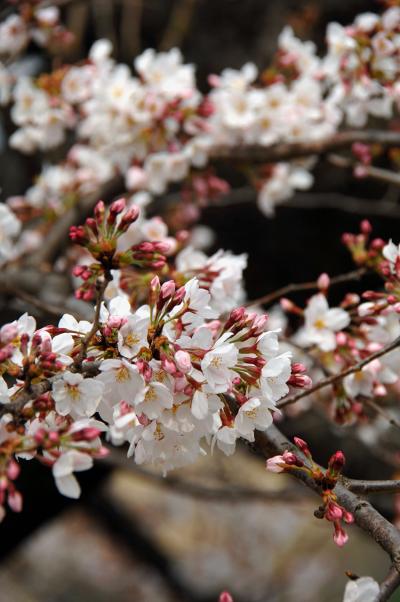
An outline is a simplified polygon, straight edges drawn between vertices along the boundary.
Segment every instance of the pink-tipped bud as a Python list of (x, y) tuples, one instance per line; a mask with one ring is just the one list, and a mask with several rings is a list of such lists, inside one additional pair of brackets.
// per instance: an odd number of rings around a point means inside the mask
[(18, 513), (22, 511), (23, 503), (23, 499), (21, 494), (17, 491), (14, 491), (8, 495), (8, 504), (12, 511)]
[(322, 273), (319, 277), (317, 281), (317, 285), (318, 287), (321, 291), (325, 291), (329, 288), (330, 284), (330, 278), (328, 274), (326, 273)]
[(292, 301), (287, 298), (283, 298), (280, 300), (280, 304), (283, 311), (290, 312), (296, 311), (296, 306)]
[(175, 359), (176, 365), (179, 371), (185, 374), (190, 371), (192, 366), (191, 361), (190, 354), (186, 351), (180, 350), (175, 353)]
[(294, 437), (294, 442), (297, 448), (305, 455), (310, 458), (312, 457), (307, 443), (302, 439), (298, 437)]
[(301, 363), (297, 362), (296, 362), (292, 364), (291, 371), (292, 369), (292, 374), (300, 374), (305, 373), (307, 369), (305, 365)]
[(172, 375), (175, 375), (177, 371), (175, 363), (171, 360), (166, 357), (162, 357), (162, 366), (164, 370), (168, 373)]
[(102, 223), (105, 211), (105, 207), (104, 202), (100, 200), (96, 205), (94, 208), (94, 213), (96, 220), (98, 223)]
[(174, 295), (176, 288), (175, 282), (172, 280), (165, 282), (161, 287), (160, 293), (160, 297), (165, 300), (166, 299), (168, 299)]
[(73, 433), (72, 438), (73, 440), (80, 441), (84, 440), (87, 441), (92, 441), (98, 437), (100, 436), (101, 432), (100, 430), (94, 427), (86, 427), (82, 429)]
[(326, 509), (325, 514), (325, 518), (330, 521), (333, 522), (342, 519), (343, 515), (343, 510), (340, 506), (333, 502), (329, 502)]
[(233, 597), (226, 591), (225, 591), (221, 593), (219, 597), (219, 601), (217, 602), (234, 602)]
[(176, 292), (174, 296), (173, 300), (175, 303), (176, 304), (180, 304), (184, 298), (185, 297), (186, 291), (184, 287), (180, 287)]
[(285, 463), (284, 459), (282, 455), (278, 455), (271, 458), (269, 458), (266, 462), (266, 469), (271, 472), (275, 473), (279, 473), (284, 471), (285, 469)]
[(120, 213), (125, 209), (126, 205), (126, 199), (124, 198), (120, 198), (112, 203), (109, 210), (110, 212), (111, 213), (116, 215)]
[(51, 443), (55, 444), (59, 443), (59, 438), (60, 440), (59, 433), (55, 431), (51, 431), (48, 435), (48, 438)]
[(18, 464), (15, 460), (11, 459), (7, 466), (6, 472), (7, 476), (10, 480), (14, 480), (19, 476), (20, 472), (20, 468)]
[(328, 466), (329, 470), (334, 473), (340, 473), (343, 468), (345, 464), (345, 457), (342, 451), (339, 450), (332, 455), (329, 461)]
[(372, 226), (370, 222), (366, 219), (362, 220), (360, 225), (360, 229), (363, 234), (369, 235), (372, 231)]
[(338, 547), (343, 547), (348, 540), (348, 536), (338, 523), (335, 523), (334, 528), (334, 534), (333, 539), (336, 545), (340, 546)]
[(124, 231), (133, 223), (138, 219), (140, 213), (140, 209), (136, 206), (134, 205), (129, 209), (125, 212), (121, 219), (119, 226), (120, 230)]
[(350, 512), (344, 509), (343, 510), (343, 520), (348, 524), (352, 524), (354, 521), (354, 515)]

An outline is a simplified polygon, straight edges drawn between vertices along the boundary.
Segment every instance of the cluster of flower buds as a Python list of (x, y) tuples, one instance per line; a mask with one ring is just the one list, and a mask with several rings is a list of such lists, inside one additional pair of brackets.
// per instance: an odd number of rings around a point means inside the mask
[(333, 538), (335, 543), (340, 547), (344, 545), (348, 540), (348, 536), (342, 526), (342, 522), (349, 524), (354, 523), (354, 518), (352, 514), (339, 504), (334, 489), (344, 466), (345, 462), (344, 452), (338, 451), (331, 456), (326, 470), (321, 469), (321, 467), (314, 462), (312, 455), (306, 442), (299, 437), (295, 437), (294, 442), (299, 451), (302, 453), (302, 457), (298, 457), (298, 452), (286, 450), (283, 454), (269, 458), (266, 463), (266, 467), (268, 471), (276, 473), (287, 471), (292, 472), (296, 470), (304, 472), (307, 476), (313, 480), (318, 487), (322, 500), (322, 505), (316, 510), (315, 515), (318, 518), (324, 518), (334, 524), (334, 533)]
[(17, 462), (12, 458), (7, 461), (2, 456), (0, 444), (0, 523), (6, 513), (4, 507), (7, 502), (9, 508), (14, 512), (19, 512), (22, 510), (23, 500), (21, 493), (16, 488), (14, 482), (20, 474), (20, 468)]
[(118, 250), (118, 240), (139, 217), (139, 209), (134, 205), (127, 207), (126, 200), (122, 198), (114, 201), (107, 209), (102, 201), (98, 202), (94, 210), (94, 217), (87, 218), (83, 226), (72, 226), (70, 230), (70, 237), (72, 241), (84, 247), (97, 262), (90, 265), (79, 265), (74, 268), (73, 274), (83, 279), (84, 283), (77, 291), (78, 298), (89, 300), (93, 298), (97, 282), (102, 274), (110, 278), (110, 272), (128, 266), (152, 270), (160, 270), (166, 265), (165, 253), (169, 248), (168, 242), (153, 242), (145, 241), (122, 251)]

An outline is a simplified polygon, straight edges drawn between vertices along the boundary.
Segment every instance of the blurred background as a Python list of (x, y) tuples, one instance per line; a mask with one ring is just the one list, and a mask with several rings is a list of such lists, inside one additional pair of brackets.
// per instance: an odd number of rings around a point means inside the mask
[[(0, 527), (0, 602), (217, 602), (220, 591), (228, 588), (236, 602), (332, 602), (341, 600), (347, 579), (345, 571), (381, 579), (388, 568), (385, 554), (355, 527), (351, 527), (349, 543), (342, 550), (333, 545), (330, 526), (312, 515), (319, 501), (302, 486), (285, 477), (266, 474), (263, 461), (244, 446), (233, 457), (209, 456), (191, 468), (176, 471), (164, 480), (129, 463), (117, 452), (80, 479), (84, 496), (76, 503), (59, 496), (49, 471), (32, 464), (19, 478), (27, 509), (20, 515), (9, 514)], [(276, 48), (277, 37), (284, 26), (290, 24), (301, 39), (313, 39), (323, 52), (325, 27), (331, 21), (349, 24), (359, 12), (380, 10), (379, 2), (360, 0), (270, 0), (75, 0), (61, 2), (65, 25), (75, 34), (75, 42), (63, 59), (66, 63), (83, 58), (94, 39), (105, 37), (113, 41), (116, 58), (131, 65), (133, 57), (148, 47), (165, 50), (175, 46), (181, 47), (186, 61), (195, 63), (200, 89), (207, 90), (207, 75), (253, 60), (261, 69), (267, 66)], [(344, 231), (357, 231), (361, 218), (370, 218), (377, 236), (399, 239), (400, 210), (398, 189), (377, 182), (354, 180), (351, 174), (321, 162), (315, 173), (315, 185), (310, 192), (296, 194), (288, 204), (278, 208), (275, 219), (266, 219), (255, 207), (255, 194), (237, 195), (234, 203), (204, 209), (201, 222), (216, 231), (215, 246), (250, 256), (246, 277), (249, 298), (254, 298), (286, 284), (315, 279), (322, 271), (334, 275), (352, 269), (351, 261), (339, 238)], [(346, 474), (355, 478), (384, 478), (396, 474), (399, 459), (393, 454), (375, 456), (367, 437), (359, 438), (353, 429), (332, 425), (324, 412), (318, 409), (289, 417), (280, 425), (287, 436), (299, 434), (308, 441), (321, 464), (340, 447), (349, 458)], [(3, 119), (0, 177), (3, 198), (24, 192), (39, 167), (39, 158), (24, 157), (6, 147), (7, 119)], [(375, 502), (389, 519), (395, 515), (396, 498), (381, 496)], [(46, 68), (45, 58), (32, 48), (28, 58)], [(2, 317), (2, 322), (16, 317), (10, 308)], [(386, 443), (390, 448), (394, 435), (385, 430)], [(345, 288), (334, 289), (339, 299)]]

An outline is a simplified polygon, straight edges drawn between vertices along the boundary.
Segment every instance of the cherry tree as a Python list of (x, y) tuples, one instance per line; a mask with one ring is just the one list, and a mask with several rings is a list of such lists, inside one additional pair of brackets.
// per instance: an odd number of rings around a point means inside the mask
[[(278, 429), (282, 413), (302, 413), (318, 402), (332, 421), (360, 432), (366, 427), (375, 443), (378, 429), (400, 425), (395, 416), (400, 386), (400, 246), (394, 231), (392, 240), (383, 240), (364, 219), (358, 233), (344, 233), (342, 241), (354, 260), (354, 271), (339, 275), (317, 274), (314, 282), (290, 284), (253, 301), (247, 298), (243, 278), (248, 258), (222, 249), (210, 256), (205, 253), (212, 233), (197, 224), (203, 206), (222, 204), (234, 191), (217, 169), (226, 162), (256, 191), (259, 210), (273, 220), (275, 207), (288, 201), (295, 191), (312, 188), (314, 167), (323, 159), (352, 172), (355, 178), (372, 178), (399, 186), (400, 132), (392, 125), (400, 107), (400, 7), (395, 0), (386, 2), (382, 14), (361, 13), (351, 25), (328, 24), (325, 55), (319, 56), (313, 43), (299, 40), (288, 26), (279, 34), (275, 59), (261, 74), (253, 63), (209, 75), (207, 94), (197, 88), (194, 65), (186, 64), (178, 48), (163, 53), (150, 49), (133, 58), (133, 67), (115, 62), (110, 40), (96, 40), (86, 58), (74, 64), (61, 64), (56, 53), (73, 38), (61, 22), (59, 8), (38, 0), (11, 2), (0, 25), (0, 102), (14, 125), (7, 144), (24, 155), (38, 155), (57, 148), (62, 160), (44, 164), (23, 196), (9, 197), (0, 207), (0, 283), (5, 293), (48, 319), (43, 326), (28, 312), (0, 328), (0, 518), (22, 509), (23, 499), (18, 487), (18, 474), (36, 460), (50, 468), (60, 494), (76, 499), (81, 492), (75, 473), (88, 470), (114, 446), (123, 446), (130, 463), (152, 465), (163, 475), (217, 449), (230, 456), (241, 440), (265, 458), (267, 471), (289, 473), (319, 495), (316, 517), (331, 522), (334, 543), (343, 547), (356, 523), (387, 552), (390, 565), (387, 578), (380, 584), (368, 576), (350, 580), (343, 600), (385, 601), (400, 584), (400, 532), (368, 502), (369, 493), (400, 491), (399, 480), (358, 481), (346, 474), (345, 455), (339, 450), (321, 466), (314, 461), (312, 451), (299, 433), (292, 444)], [(54, 68), (29, 76), (17, 66), (30, 43), (46, 48)], [(341, 282), (349, 288), (340, 303), (332, 306), (330, 290)], [(369, 274), (375, 287), (356, 294), (351, 288)], [(62, 291), (62, 303), (51, 304), (46, 295), (54, 285)], [(298, 290), (311, 293), (304, 307), (297, 304), (289, 296)], [(223, 591), (220, 602), (232, 602), (232, 595)], [(372, 119), (379, 129), (368, 128)]]

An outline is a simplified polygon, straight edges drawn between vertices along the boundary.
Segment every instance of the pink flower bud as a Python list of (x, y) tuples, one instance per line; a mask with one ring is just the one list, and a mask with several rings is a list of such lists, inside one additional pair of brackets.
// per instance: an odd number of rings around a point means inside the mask
[(0, 330), (0, 340), (3, 345), (5, 345), (11, 342), (17, 337), (18, 331), (16, 326), (12, 324), (5, 324)]
[(360, 225), (360, 229), (362, 233), (367, 235), (371, 233), (372, 229), (371, 223), (366, 219), (362, 220)]
[(352, 513), (347, 511), (348, 510), (343, 509), (343, 520), (348, 524), (352, 524), (354, 521), (354, 517)]
[(172, 375), (175, 375), (177, 371), (176, 368), (175, 363), (171, 360), (166, 357), (162, 357), (162, 366), (164, 370), (168, 373)]
[(52, 431), (48, 434), (48, 438), (51, 443), (55, 444), (59, 443), (59, 433), (55, 431)]
[(339, 524), (335, 523), (334, 528), (335, 529), (333, 539), (336, 545), (340, 547), (344, 546), (345, 544), (348, 540), (348, 536), (345, 531), (341, 528)]
[(170, 280), (166, 282), (161, 286), (160, 297), (163, 299), (167, 299), (173, 296), (175, 292), (176, 286), (174, 280)]
[(283, 298), (280, 300), (280, 304), (283, 311), (290, 312), (294, 311), (296, 307), (294, 303), (288, 299), (287, 298)]
[(226, 591), (225, 591), (221, 593), (219, 597), (219, 602), (234, 602), (234, 601), (231, 595)]
[(18, 464), (15, 460), (12, 459), (8, 464), (6, 471), (7, 476), (10, 480), (14, 480), (18, 477), (20, 472), (20, 468)]
[(266, 462), (266, 469), (271, 472), (275, 473), (279, 473), (284, 471), (285, 469), (285, 463), (284, 459), (282, 455), (278, 455), (271, 458), (269, 458)]
[(330, 284), (330, 278), (328, 274), (324, 273), (322, 273), (319, 277), (317, 281), (317, 285), (320, 290), (325, 291), (329, 288)]
[(125, 208), (126, 206), (126, 199), (124, 198), (120, 198), (112, 203), (110, 206), (110, 213), (117, 214), (121, 213)]
[(185, 296), (186, 292), (185, 288), (184, 287), (180, 287), (176, 292), (173, 299), (176, 304), (177, 304), (181, 303)]
[(102, 222), (105, 211), (105, 207), (104, 202), (100, 200), (98, 202), (94, 208), (94, 214), (97, 222), (100, 223)]
[(17, 512), (17, 513), (22, 511), (23, 503), (23, 499), (21, 494), (18, 491), (14, 491), (8, 495), (8, 504), (12, 511)]
[(343, 515), (343, 510), (340, 506), (333, 502), (329, 502), (327, 506), (327, 508), (325, 512), (325, 518), (330, 521), (333, 522), (342, 519)]
[(328, 466), (331, 471), (335, 473), (340, 473), (343, 468), (345, 464), (345, 457), (342, 451), (339, 450), (332, 455), (329, 461)]
[(191, 370), (192, 364), (191, 366), (191, 361), (189, 353), (186, 351), (180, 350), (175, 353), (175, 361), (179, 371), (185, 374)]
[(98, 437), (100, 436), (101, 432), (100, 430), (94, 427), (86, 427), (76, 432), (72, 435), (73, 440), (80, 441), (84, 440), (87, 441), (92, 441)]
[(294, 442), (297, 448), (308, 457), (311, 457), (311, 453), (309, 449), (308, 444), (302, 439), (298, 437), (294, 437)]

